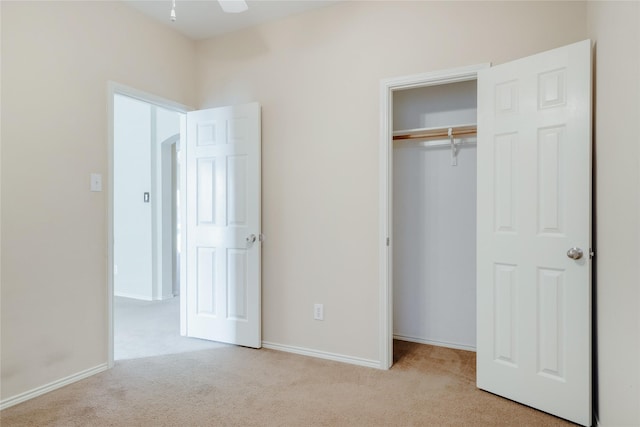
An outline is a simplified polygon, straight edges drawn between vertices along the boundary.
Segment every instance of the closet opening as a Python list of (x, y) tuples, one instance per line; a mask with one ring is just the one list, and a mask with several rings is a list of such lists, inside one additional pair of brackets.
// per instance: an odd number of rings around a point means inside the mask
[(395, 91), (393, 99), (393, 199), (392, 203), (393, 263), (393, 333), (394, 339), (474, 351), (476, 339), (476, 148), (475, 124), (476, 120), (476, 80)]
[[(383, 81), (381, 87), (381, 233), (381, 297), (380, 352), (381, 368), (389, 368), (393, 362), (393, 335), (442, 346), (475, 346), (477, 353), (424, 345), (423, 360), (435, 353), (434, 365), (439, 366), (444, 361), (463, 368), (457, 372), (475, 375), (477, 388), (585, 425), (591, 424), (591, 271), (592, 267), (591, 210), (591, 41), (587, 40), (491, 67), (479, 66)], [(445, 158), (435, 161), (438, 155), (415, 148), (412, 154), (399, 153), (407, 148), (394, 145), (393, 136), (432, 135), (432, 126), (460, 130), (468, 124), (468, 114), (477, 116), (476, 233), (471, 232), (472, 221), (457, 216), (472, 209), (459, 205), (458, 195), (469, 195), (459, 173), (472, 151), (452, 147), (447, 159), (459, 163), (444, 168)], [(464, 329), (464, 302), (473, 295), (477, 299), (474, 329)], [(418, 344), (397, 341), (397, 352), (400, 357)], [(459, 287), (468, 272), (470, 281), (475, 283), (475, 295)], [(475, 115), (461, 93), (477, 97)], [(464, 82), (475, 82), (478, 90), (463, 90)], [(476, 246), (476, 255), (467, 257), (467, 250)], [(458, 235), (465, 223), (470, 229)], [(421, 312), (410, 311), (416, 304)], [(469, 268), (475, 257), (476, 268)]]
[(382, 211), (381, 232), (383, 236), (381, 279), (382, 285), (381, 368), (389, 368), (393, 362), (393, 339), (471, 351), (476, 349), (476, 177), (477, 71), (489, 65), (473, 67), (382, 81), (382, 125), (381, 166), (386, 172), (381, 188)]

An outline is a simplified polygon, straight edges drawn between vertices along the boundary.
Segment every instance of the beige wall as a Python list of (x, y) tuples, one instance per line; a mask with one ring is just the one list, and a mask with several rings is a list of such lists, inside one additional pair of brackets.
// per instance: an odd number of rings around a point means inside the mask
[[(2, 2), (2, 119), (1, 306), (1, 399), (7, 398), (107, 362), (107, 148), (107, 81), (111, 80), (186, 104), (194, 104), (194, 43), (132, 11), (118, 2)], [(91, 172), (103, 173), (104, 192), (89, 192), (89, 176)]]
[[(500, 63), (586, 38), (586, 5), (581, 2), (488, 3), (434, 2), (355, 2), (337, 5), (197, 44), (199, 107), (210, 107), (256, 100), (263, 104), (263, 231), (266, 236), (263, 254), (263, 339), (268, 342), (317, 350), (377, 361), (379, 357), (378, 199), (379, 89), (380, 79), (487, 62)], [(314, 302), (325, 304), (325, 321), (321, 322), (311, 319)]]
[[(596, 153), (597, 157), (599, 410), (602, 425), (640, 425), (638, 350), (640, 300), (638, 295), (640, 238), (638, 132), (627, 126), (638, 121), (638, 3), (616, 4), (572, 2), (495, 3), (425, 2), (349, 2), (198, 43), (196, 54), (193, 43), (151, 22), (116, 2), (1, 2), (2, 60), (1, 254), (1, 400), (106, 362), (107, 323), (106, 304), (106, 193), (88, 192), (89, 172), (107, 173), (106, 81), (113, 80), (184, 104), (207, 107), (258, 100), (263, 106), (263, 230), (266, 235), (263, 264), (264, 341), (378, 361), (378, 174), (379, 80), (384, 78), (486, 62), (499, 63), (590, 37), (597, 39)], [(312, 321), (312, 304), (325, 303), (325, 322)]]
[(640, 81), (640, 2), (588, 2), (588, 33), (595, 42), (595, 140), (596, 176), (597, 294), (596, 318), (598, 398), (596, 402), (600, 421), (603, 426), (640, 426), (640, 272), (638, 268), (640, 261)]

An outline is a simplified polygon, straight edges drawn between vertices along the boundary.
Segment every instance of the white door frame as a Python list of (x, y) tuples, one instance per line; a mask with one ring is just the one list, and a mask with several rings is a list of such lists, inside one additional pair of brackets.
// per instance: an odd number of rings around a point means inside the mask
[(119, 94), (132, 98), (176, 112), (183, 113), (193, 110), (192, 108), (164, 98), (135, 89), (109, 80), (107, 84), (108, 142), (108, 152), (107, 193), (108, 198), (107, 213), (107, 324), (108, 334), (107, 357), (109, 369), (114, 366), (114, 285), (113, 281), (114, 261), (114, 194), (113, 190), (114, 178), (114, 95)]
[[(176, 216), (174, 210), (177, 201), (173, 186), (173, 178), (177, 171), (172, 164), (172, 154), (175, 146), (179, 153), (181, 131), (161, 142), (158, 146), (160, 160), (162, 165), (161, 176), (160, 180), (152, 180), (152, 194), (157, 193), (162, 193), (162, 205), (159, 210), (162, 212), (161, 219), (162, 240), (159, 247), (154, 247), (154, 250), (158, 250), (158, 258), (162, 260), (159, 264), (153, 267), (157, 269), (158, 274), (162, 279), (156, 283), (156, 294), (164, 298), (169, 293), (173, 296), (175, 296), (174, 290), (175, 284), (180, 282), (175, 273), (180, 271), (176, 264), (177, 255)], [(167, 275), (162, 272), (166, 265), (171, 265), (172, 275)], [(171, 215), (165, 215), (167, 203), (171, 208)], [(169, 164), (170, 174), (162, 173), (165, 171), (164, 166)], [(165, 245), (166, 236), (170, 236), (171, 245)], [(154, 181), (156, 185), (155, 190), (153, 186)]]
[(393, 181), (393, 142), (392, 138), (393, 126), (393, 91), (452, 83), (472, 80), (476, 80), (478, 71), (490, 67), (490, 63), (476, 65), (382, 80), (380, 86), (380, 135), (379, 156), (380, 162), (379, 203), (380, 220), (379, 225), (379, 255), (380, 259), (379, 268), (380, 286), (379, 361), (381, 369), (389, 369), (393, 363), (393, 238), (392, 233), (393, 216)]

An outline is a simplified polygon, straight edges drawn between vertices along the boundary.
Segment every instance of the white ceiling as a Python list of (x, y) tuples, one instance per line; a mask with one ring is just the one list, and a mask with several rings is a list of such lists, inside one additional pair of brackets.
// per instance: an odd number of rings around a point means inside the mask
[(247, 0), (248, 10), (237, 14), (223, 12), (217, 0), (176, 0), (176, 14), (177, 18), (175, 22), (170, 22), (171, 0), (122, 0), (125, 4), (134, 8), (153, 19), (175, 29), (190, 38), (196, 40), (205, 39), (287, 16), (336, 3), (342, 0)]

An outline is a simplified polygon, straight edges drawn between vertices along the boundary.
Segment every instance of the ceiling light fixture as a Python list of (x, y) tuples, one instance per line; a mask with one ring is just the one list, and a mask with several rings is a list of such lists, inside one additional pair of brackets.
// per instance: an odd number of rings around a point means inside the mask
[(219, 3), (223, 11), (227, 13), (240, 13), (248, 10), (248, 6), (245, 0), (218, 0)]
[[(225, 13), (240, 13), (248, 10), (248, 6), (245, 0), (218, 0), (219, 3), (222, 9)], [(176, 22), (176, 14), (175, 10), (176, 4), (176, 0), (172, 0), (172, 8), (170, 14), (170, 18), (171, 22)]]

